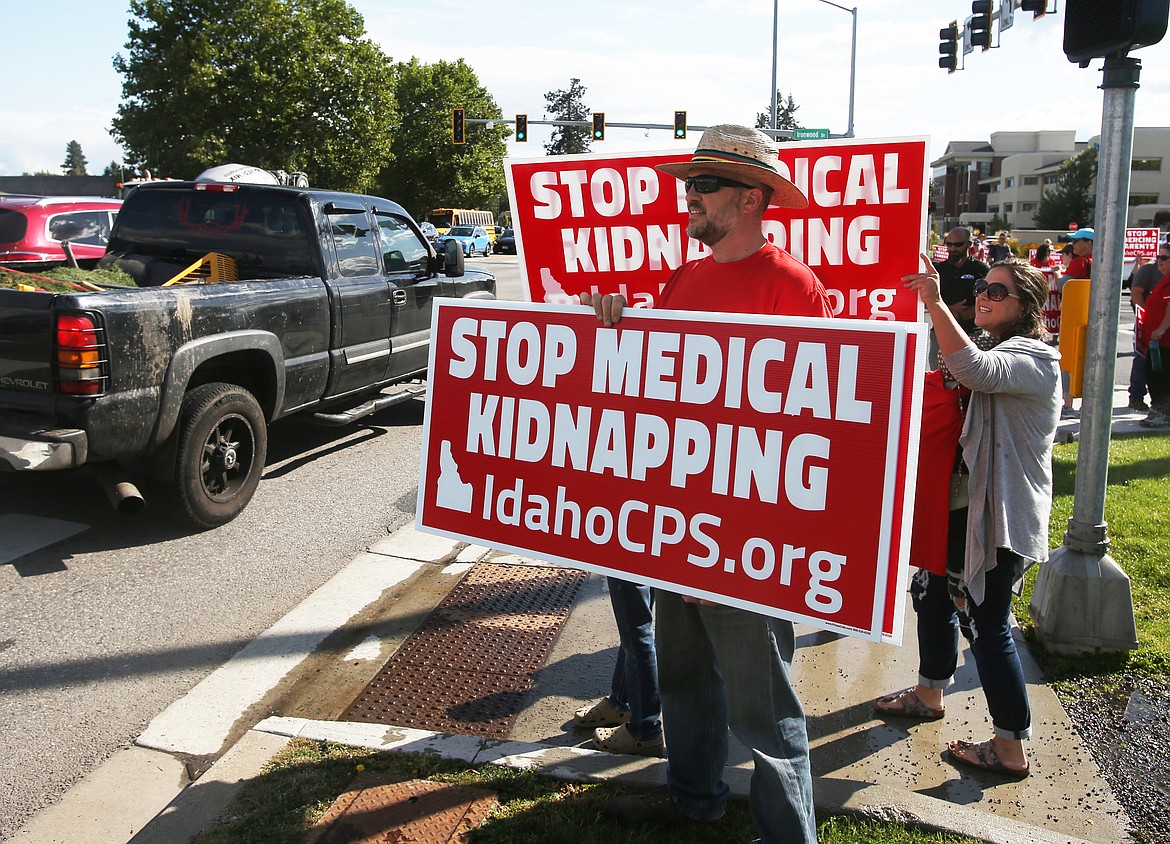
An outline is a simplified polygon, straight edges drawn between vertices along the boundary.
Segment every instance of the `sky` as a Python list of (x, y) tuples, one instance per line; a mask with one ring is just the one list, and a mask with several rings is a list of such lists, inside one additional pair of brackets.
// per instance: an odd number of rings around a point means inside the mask
[[(970, 14), (969, 0), (780, 0), (774, 51), (773, 16), (778, 0), (718, 0), (566, 3), (549, 0), (496, 0), (472, 5), (463, 0), (348, 0), (365, 18), (367, 34), (394, 60), (466, 60), (507, 117), (526, 112), (532, 122), (544, 116), (546, 92), (567, 88), (572, 77), (581, 79), (589, 109), (606, 112), (608, 122), (672, 124), (674, 109), (686, 109), (692, 127), (727, 122), (750, 124), (770, 105), (774, 54), (778, 88), (797, 102), (801, 125), (843, 134), (848, 126), (852, 5), (858, 7), (854, 135), (863, 138), (929, 136), (931, 159), (942, 156), (949, 141), (988, 141), (995, 131), (1074, 130), (1079, 141), (1100, 133), (1102, 107), (1101, 60), (1082, 70), (1062, 54), (1063, 11), (1033, 21), (1031, 13), (1016, 13), (1014, 25), (1000, 34), (999, 47), (966, 55), (965, 69), (951, 75), (937, 67), (939, 29)], [(34, 3), (0, 2), (0, 30), (25, 36), (6, 38), (0, 97), (0, 176), (39, 171), (59, 172), (69, 141), (79, 141), (92, 174), (124, 156), (108, 132), (121, 97), (121, 78), (112, 67), (113, 55), (125, 51), (129, 13), (127, 0), (58, 0)], [(1132, 52), (1142, 63), (1141, 86), (1135, 97), (1135, 126), (1170, 126), (1170, 42)], [(610, 128), (594, 151), (693, 149), (699, 133), (677, 142), (670, 131)], [(549, 128), (531, 124), (528, 144), (508, 144), (511, 157), (542, 156)]]

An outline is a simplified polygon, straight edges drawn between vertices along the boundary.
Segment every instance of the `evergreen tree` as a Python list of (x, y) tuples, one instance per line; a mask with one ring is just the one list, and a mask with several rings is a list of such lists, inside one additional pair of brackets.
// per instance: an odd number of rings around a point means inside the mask
[(104, 168), (102, 175), (117, 178), (121, 178), (123, 173), (123, 165), (113, 160)]
[[(785, 100), (784, 95), (778, 90), (776, 96), (778, 111), (777, 129), (792, 129), (803, 128), (794, 116), (799, 107), (790, 93)], [(772, 103), (769, 103), (765, 111), (757, 114), (756, 128), (762, 129), (771, 128)]]
[[(571, 121), (585, 121), (591, 118), (588, 106), (583, 101), (586, 90), (578, 78), (571, 78), (569, 89), (552, 91), (545, 94), (548, 110), (554, 120)], [(554, 126), (550, 141), (544, 145), (546, 150), (550, 155), (582, 154), (590, 151), (591, 128), (582, 126)]]
[(75, 140), (71, 140), (68, 144), (65, 160), (62, 166), (65, 176), (84, 176), (88, 175), (86, 168), (87, 161), (79, 142)]
[(1090, 147), (1079, 154), (1066, 160), (1059, 169), (1057, 185), (1045, 192), (1038, 205), (1034, 217), (1036, 227), (1040, 229), (1066, 229), (1070, 223), (1075, 222), (1082, 226), (1091, 225), (1094, 212), (1095, 199), (1094, 184), (1097, 173), (1097, 149)]

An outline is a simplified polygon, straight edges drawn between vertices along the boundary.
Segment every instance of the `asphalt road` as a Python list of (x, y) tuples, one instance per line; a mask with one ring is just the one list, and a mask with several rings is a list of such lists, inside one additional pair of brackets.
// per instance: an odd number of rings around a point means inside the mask
[[(0, 549), (43, 535), (44, 546), (0, 563), (0, 785), (0, 839), (11, 835), (38, 809), (50, 803), (119, 748), (128, 745), (154, 717), (304, 599), (364, 549), (413, 518), (424, 404), (417, 400), (372, 416), (347, 429), (322, 428), (292, 419), (272, 426), (266, 472), (253, 501), (240, 517), (219, 529), (196, 534), (172, 516), (146, 488), (147, 508), (137, 517), (121, 518), (112, 509), (88, 470), (43, 476), (0, 474)], [(499, 272), (501, 297), (520, 297), (516, 256), (493, 256), (468, 262)]]

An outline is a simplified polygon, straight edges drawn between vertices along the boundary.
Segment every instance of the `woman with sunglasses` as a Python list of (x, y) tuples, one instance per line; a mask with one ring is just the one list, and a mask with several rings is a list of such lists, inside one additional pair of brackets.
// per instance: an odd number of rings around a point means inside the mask
[[(969, 476), (965, 536), (948, 542), (947, 574), (944, 578), (921, 569), (910, 588), (916, 613), (920, 657), (918, 683), (912, 688), (877, 699), (874, 707), (883, 715), (933, 720), (944, 717), (943, 692), (952, 682), (957, 663), (959, 630), (968, 639), (991, 716), (995, 735), (980, 744), (958, 739), (949, 744), (950, 756), (956, 763), (1016, 778), (1027, 777), (1029, 769), (1022, 742), (1031, 736), (1030, 712), (1022, 670), (1011, 632), (1011, 598), (1027, 568), (1048, 558), (1048, 527), (1052, 496), (1051, 449), (1061, 409), (1059, 353), (1047, 344), (1042, 313), (1048, 288), (1042, 273), (1020, 260), (994, 263), (985, 279), (976, 282), (976, 325), (997, 342), (985, 352), (960, 327), (941, 299), (937, 272), (924, 254), (925, 272), (904, 276), (905, 287), (916, 290), (931, 316), (942, 356), (953, 377), (972, 392), (959, 444)], [(961, 514), (950, 522), (952, 530), (963, 522)]]

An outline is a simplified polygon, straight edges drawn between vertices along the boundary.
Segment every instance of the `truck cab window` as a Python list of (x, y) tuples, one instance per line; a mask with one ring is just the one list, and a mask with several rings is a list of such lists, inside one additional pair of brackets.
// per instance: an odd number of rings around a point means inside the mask
[(375, 235), (365, 212), (333, 214), (329, 215), (330, 229), (341, 276), (351, 278), (375, 275), (379, 273), (380, 259)]
[(384, 271), (388, 273), (413, 272), (426, 272), (428, 253), (426, 246), (420, 238), (402, 218), (383, 212), (375, 212), (378, 223)]

